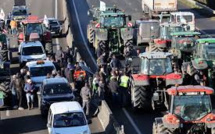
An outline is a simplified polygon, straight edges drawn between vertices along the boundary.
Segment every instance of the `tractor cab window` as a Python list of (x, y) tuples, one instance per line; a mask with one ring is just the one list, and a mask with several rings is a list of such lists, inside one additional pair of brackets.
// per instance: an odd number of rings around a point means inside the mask
[(148, 75), (162, 75), (167, 74), (172, 72), (172, 69), (171, 62), (170, 58), (162, 59), (146, 59), (146, 58), (142, 60), (141, 67), (141, 73)]
[(38, 33), (40, 36), (43, 32), (43, 28), (41, 24), (39, 23), (29, 23), (28, 25), (27, 23), (26, 30), (26, 34), (29, 35), (32, 33)]
[(105, 17), (101, 19), (101, 23), (102, 23), (104, 27), (123, 27), (124, 25), (124, 17), (116, 16), (107, 16), (109, 17)]
[(180, 50), (185, 50), (186, 51), (187, 50), (194, 49), (195, 45), (195, 41), (194, 37), (178, 37), (177, 39), (176, 37), (176, 42), (177, 48), (182, 49)]
[(209, 60), (215, 60), (215, 44), (205, 44), (203, 48), (203, 52), (202, 55), (203, 53), (203, 58)]
[(186, 121), (199, 120), (205, 116), (206, 114), (210, 113), (212, 109), (210, 101), (210, 96), (206, 95), (188, 95), (184, 96), (185, 95), (181, 96), (174, 96), (173, 104), (173, 113), (179, 116)]

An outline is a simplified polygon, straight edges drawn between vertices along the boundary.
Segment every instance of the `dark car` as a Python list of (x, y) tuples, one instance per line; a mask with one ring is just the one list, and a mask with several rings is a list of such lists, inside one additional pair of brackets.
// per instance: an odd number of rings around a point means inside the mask
[(45, 79), (42, 84), (40, 90), (40, 106), (41, 114), (42, 116), (46, 116), (48, 112), (50, 105), (55, 102), (68, 101), (72, 101), (76, 98), (75, 97), (68, 82), (65, 78), (61, 77), (57, 78), (53, 78)]
[(45, 17), (43, 22), (46, 27), (51, 33), (53, 36), (61, 36), (62, 34), (62, 27), (59, 21), (55, 18), (47, 18)]

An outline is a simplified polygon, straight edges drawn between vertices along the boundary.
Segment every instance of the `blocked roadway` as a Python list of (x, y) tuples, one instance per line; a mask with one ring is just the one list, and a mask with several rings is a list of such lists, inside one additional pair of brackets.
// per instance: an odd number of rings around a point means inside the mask
[[(10, 110), (0, 111), (0, 118), (2, 119), (0, 122), (0, 134), (47, 134), (46, 121), (46, 119), (43, 119), (40, 114), (40, 110), (37, 108), (34, 109), (29, 111), (29, 110), (20, 111), (18, 110)], [(26, 0), (29, 7), (29, 9), (32, 14), (32, 15), (36, 15), (40, 17), (41, 18), (43, 18), (45, 14), (49, 17), (55, 17), (55, 16), (64, 23), (66, 18), (65, 17), (63, 13), (63, 9), (67, 8), (63, 6), (62, 0)], [(97, 134), (101, 134), (103, 133), (103, 129), (99, 120), (95, 117), (93, 117), (89, 125), (92, 133)], [(13, 3), (13, 0), (0, 0), (1, 6), (4, 10), (6, 15), (7, 14), (12, 10)], [(63, 38), (53, 39), (54, 46), (54, 51), (56, 50), (56, 46), (58, 45), (62, 46), (65, 51), (66, 46), (72, 44), (72, 40), (68, 45), (67, 40), (64, 36)], [(15, 37), (11, 36), (10, 38), (10, 42), (13, 53), (14, 60), (15, 59), (17, 59), (17, 46), (18, 48), (17, 40)], [(12, 64), (11, 66), (14, 72), (18, 71), (18, 66), (20, 66), (16, 63), (17, 64)], [(68, 26), (64, 26), (64, 33), (68, 31)], [(57, 7), (57, 12), (56, 10)]]
[[(87, 40), (87, 25), (91, 19), (88, 15), (87, 17), (87, 12), (93, 5), (95, 6), (99, 6), (99, 1), (97, 0), (68, 0), (68, 2), (72, 19), (72, 26), (74, 35), (74, 42), (75, 44), (79, 49), (82, 56), (87, 62), (94, 71), (96, 66), (97, 65), (94, 65), (92, 57), (90, 57), (90, 54), (86, 53), (87, 47), (91, 48), (86, 44), (84, 40)], [(131, 134), (148, 134), (152, 133), (152, 124), (154, 120), (155, 116), (156, 117), (162, 116), (162, 113), (156, 113), (150, 112), (149, 113), (137, 112), (139, 113), (133, 112), (131, 108), (127, 108), (113, 107), (111, 105), (111, 109), (119, 123), (124, 125), (125, 131), (126, 133)], [(143, 15), (141, 7), (141, 0), (103, 0), (106, 4), (108, 6), (116, 5), (118, 7), (123, 10), (127, 13), (132, 15), (133, 21), (141, 18), (145, 18), (147, 17)], [(214, 36), (215, 31), (214, 27), (215, 21), (210, 18), (206, 17), (195, 10), (191, 9), (188, 7), (179, 2), (179, 11), (190, 11), (194, 13), (196, 17), (196, 24), (197, 28), (213, 36)], [(90, 52), (93, 53), (93, 51)]]

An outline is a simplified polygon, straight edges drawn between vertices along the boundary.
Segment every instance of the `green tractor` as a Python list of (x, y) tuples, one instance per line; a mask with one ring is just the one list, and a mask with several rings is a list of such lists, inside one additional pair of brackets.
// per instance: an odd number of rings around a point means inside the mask
[(0, 35), (0, 58), (1, 60), (7, 62), (5, 61), (10, 61), (11, 59), (10, 60), (11, 55), (10, 57), (11, 53), (10, 55), (10, 49), (9, 38), (6, 36), (7, 35), (1, 32)]
[(208, 85), (213, 88), (215, 87), (214, 83), (215, 77), (215, 38), (201, 38), (203, 39), (198, 39), (196, 42), (196, 48), (193, 53), (193, 59), (189, 65), (187, 67), (187, 71), (190, 75), (194, 75), (194, 74), (196, 70), (201, 70), (204, 74), (206, 78), (207, 76), (207, 85)]
[(185, 62), (190, 62), (191, 60), (192, 55), (194, 50), (195, 50), (195, 41), (200, 38), (199, 37), (201, 33), (197, 32), (188, 31), (184, 32), (175, 32), (171, 33), (172, 39), (171, 43), (171, 47), (169, 51), (174, 54), (175, 59), (179, 60), (182, 62), (180, 63)]
[(98, 57), (104, 53), (109, 53), (119, 55), (123, 55), (126, 47), (131, 48), (133, 48), (133, 26), (131, 22), (131, 17), (130, 15), (126, 15), (123, 11), (118, 9), (115, 7), (106, 7), (105, 10), (101, 10), (101, 9), (97, 7), (98, 8), (94, 8), (88, 13), (92, 14), (93, 18), (88, 25), (87, 30), (87, 37), (89, 42), (94, 48), (96, 52)]

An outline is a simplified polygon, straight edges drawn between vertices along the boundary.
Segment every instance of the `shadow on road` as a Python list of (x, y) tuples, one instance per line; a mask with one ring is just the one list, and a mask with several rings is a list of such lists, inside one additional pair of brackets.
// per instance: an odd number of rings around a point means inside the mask
[(41, 115), (34, 115), (30, 116), (27, 116), (14, 118), (6, 119), (2, 121), (2, 125), (0, 127), (0, 134), (13, 134), (24, 133), (28, 133), (38, 131), (44, 130), (44, 132), (47, 128), (46, 127), (46, 123), (45, 119), (42, 119)]

